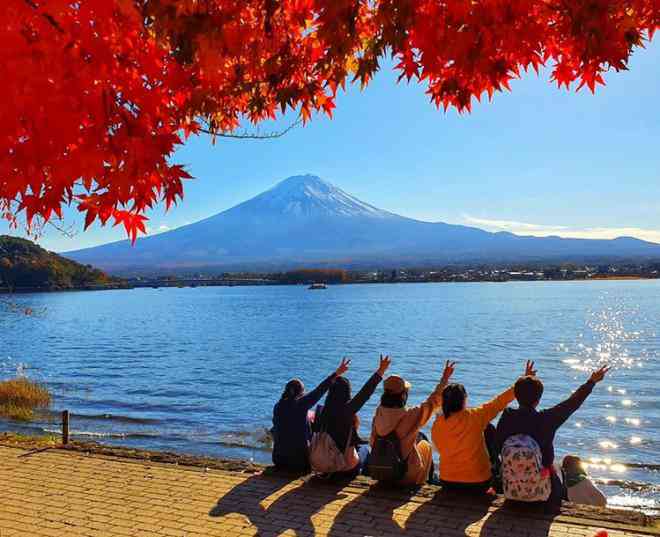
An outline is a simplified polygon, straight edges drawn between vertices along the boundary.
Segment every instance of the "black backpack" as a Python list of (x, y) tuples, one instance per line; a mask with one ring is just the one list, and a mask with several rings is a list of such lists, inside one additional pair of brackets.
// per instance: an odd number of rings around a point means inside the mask
[(378, 481), (392, 482), (399, 481), (404, 477), (407, 471), (407, 461), (402, 457), (400, 441), (395, 432), (393, 431), (384, 437), (377, 436), (368, 463), (370, 477)]

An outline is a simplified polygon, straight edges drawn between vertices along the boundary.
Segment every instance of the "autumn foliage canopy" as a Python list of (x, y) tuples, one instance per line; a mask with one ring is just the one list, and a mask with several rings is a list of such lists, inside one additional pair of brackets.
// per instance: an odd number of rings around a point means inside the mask
[(308, 121), (316, 111), (332, 116), (337, 90), (354, 81), (367, 85), (386, 56), (393, 55), (400, 78), (422, 83), (435, 106), (469, 112), (474, 98), (490, 97), (528, 70), (547, 65), (557, 85), (596, 88), (607, 69), (624, 70), (632, 50), (651, 38), (660, 24), (660, 0), (4, 0), (1, 12), (0, 78), (3, 88), (0, 103), (0, 212), (13, 223), (22, 215), (28, 225), (60, 216), (63, 204), (76, 204), (88, 225), (97, 220), (124, 225), (132, 238), (145, 229), (145, 211), (163, 200), (168, 207), (182, 197), (186, 170), (168, 160), (182, 139), (201, 130), (222, 134), (235, 130), (244, 120), (255, 124), (275, 117), (280, 112), (292, 111)]

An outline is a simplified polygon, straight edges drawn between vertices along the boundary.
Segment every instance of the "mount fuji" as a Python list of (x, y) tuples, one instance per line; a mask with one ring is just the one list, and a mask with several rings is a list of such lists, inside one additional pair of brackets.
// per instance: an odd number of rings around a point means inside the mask
[(660, 257), (660, 245), (626, 237), (610, 240), (566, 239), (555, 237), (527, 237), (504, 232), (494, 233), (471, 227), (419, 221), (382, 210), (360, 200), (316, 176), (304, 175), (285, 179), (266, 192), (212, 217), (163, 233), (142, 238), (133, 247), (127, 240), (63, 254), (77, 262), (93, 264), (109, 271), (122, 272), (159, 269), (280, 269), (301, 266), (385, 267), (394, 266), (418, 266), (449, 263), (535, 261), (602, 260), (620, 258)]

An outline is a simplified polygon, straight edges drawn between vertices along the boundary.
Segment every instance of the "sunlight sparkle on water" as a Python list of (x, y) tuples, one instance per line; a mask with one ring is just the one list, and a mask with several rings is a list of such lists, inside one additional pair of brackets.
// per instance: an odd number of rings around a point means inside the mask
[(638, 436), (632, 436), (630, 439), (630, 444), (635, 445), (641, 444), (642, 442), (642, 438)]
[(633, 401), (629, 399), (625, 399), (621, 401), (621, 404), (624, 406), (631, 406), (633, 405)]
[(639, 427), (641, 423), (641, 420), (638, 418), (625, 418), (625, 422), (628, 424)]
[[(586, 322), (589, 330), (578, 335), (579, 342), (575, 347), (574, 353), (578, 356), (572, 356), (562, 361), (578, 371), (590, 371), (606, 363), (611, 365), (614, 369), (631, 368), (640, 365), (645, 356), (631, 355), (630, 345), (645, 336), (643, 331), (627, 326), (630, 316), (638, 311), (638, 306), (628, 304), (622, 301), (619, 305), (593, 309), (589, 312)], [(564, 344), (558, 349), (567, 353), (571, 352), (570, 346)], [(625, 389), (620, 388), (615, 391), (621, 395), (625, 395)], [(614, 392), (614, 388), (610, 386), (607, 391)]]
[(635, 496), (628, 494), (618, 494), (620, 495), (615, 495), (608, 498), (608, 506), (618, 507), (628, 509), (640, 509), (644, 512), (647, 508), (651, 514), (654, 514), (658, 504), (654, 499)]
[(618, 445), (615, 443), (609, 440), (604, 440), (600, 442), (599, 441), (599, 446), (604, 449), (617, 449)]
[(606, 420), (611, 423), (615, 423), (617, 422), (617, 418), (614, 416), (608, 416), (607, 415)]

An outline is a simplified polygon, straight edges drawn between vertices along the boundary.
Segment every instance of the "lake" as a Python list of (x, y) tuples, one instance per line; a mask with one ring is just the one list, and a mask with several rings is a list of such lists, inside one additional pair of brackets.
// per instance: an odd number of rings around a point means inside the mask
[[(168, 288), (0, 296), (0, 379), (22, 374), (46, 383), (54, 395), (53, 415), (27, 425), (0, 420), (1, 429), (39, 433), (59, 429), (58, 411), (70, 408), (76, 438), (153, 449), (269, 461), (268, 437), (272, 408), (289, 377), (300, 376), (309, 389), (330, 373), (345, 354), (354, 360), (349, 375), (355, 391), (377, 367), (379, 352), (393, 356), (393, 371), (412, 381), (411, 402), (422, 402), (437, 382), (446, 358), (459, 361), (455, 381), (466, 384), (471, 404), (481, 404), (509, 386), (523, 370), (525, 359), (535, 359), (546, 388), (542, 405), (556, 404), (587, 378), (589, 370), (606, 361), (615, 369), (557, 435), (558, 453), (576, 453), (593, 460), (592, 474), (611, 481), (604, 488), (614, 504), (650, 508), (660, 506), (660, 340), (656, 331), (660, 317), (660, 281), (606, 281), (602, 282), (561, 282), (394, 284), (332, 286), (322, 291), (309, 291), (305, 286)], [(364, 436), (368, 430), (381, 390), (361, 412)], [(9, 303), (33, 310), (31, 315), (18, 314)], [(637, 465), (625, 469), (620, 463)]]

